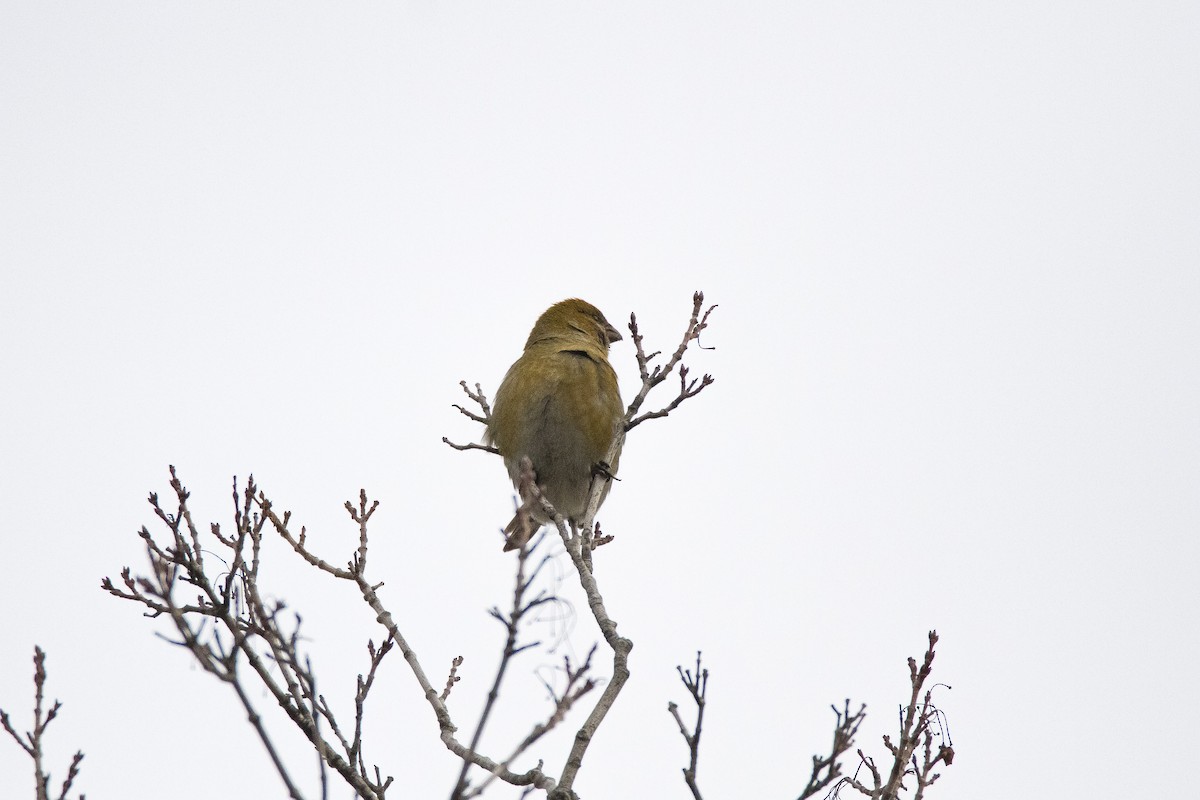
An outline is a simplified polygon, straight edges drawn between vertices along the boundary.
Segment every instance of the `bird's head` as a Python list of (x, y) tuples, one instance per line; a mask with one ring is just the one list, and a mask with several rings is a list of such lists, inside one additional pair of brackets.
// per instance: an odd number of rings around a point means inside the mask
[(556, 303), (545, 311), (537, 320), (526, 343), (526, 349), (538, 342), (553, 339), (578, 340), (590, 345), (599, 345), (606, 354), (611, 343), (622, 340), (622, 336), (606, 319), (599, 309), (584, 300), (573, 298)]

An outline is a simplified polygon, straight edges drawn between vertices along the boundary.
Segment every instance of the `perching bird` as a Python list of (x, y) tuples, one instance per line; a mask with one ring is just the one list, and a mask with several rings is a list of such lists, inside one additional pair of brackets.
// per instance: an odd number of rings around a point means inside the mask
[[(615, 373), (607, 358), (610, 344), (623, 338), (596, 307), (580, 299), (568, 299), (551, 306), (538, 318), (525, 345), (524, 354), (510, 367), (497, 392), (484, 440), (497, 447), (515, 485), (519, 485), (522, 457), (529, 457), (541, 493), (563, 517), (576, 522), (584, 513), (593, 474), (616, 473), (620, 453), (608, 464), (602, 463), (623, 425), (624, 410)], [(540, 507), (534, 506), (532, 523), (527, 515), (517, 514), (506, 528), (506, 551), (522, 547), (541, 524), (549, 521)], [(605, 485), (602, 503), (610, 484)]]

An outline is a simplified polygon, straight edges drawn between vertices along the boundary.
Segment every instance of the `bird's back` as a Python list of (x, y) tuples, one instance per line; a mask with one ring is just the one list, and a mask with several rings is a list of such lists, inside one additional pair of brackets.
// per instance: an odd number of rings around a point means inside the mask
[(566, 517), (575, 517), (583, 512), (594, 466), (605, 458), (623, 419), (623, 407), (615, 374), (603, 351), (566, 342), (543, 342), (530, 346), (510, 369), (498, 390), (486, 438), (500, 450), (512, 479), (516, 482), (522, 456), (530, 457), (540, 485), (547, 499)]

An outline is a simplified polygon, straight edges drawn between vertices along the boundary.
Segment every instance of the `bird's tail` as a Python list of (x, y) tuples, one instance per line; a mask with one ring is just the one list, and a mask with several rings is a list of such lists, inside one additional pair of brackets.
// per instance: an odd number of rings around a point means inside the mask
[(541, 526), (532, 516), (523, 505), (504, 530), (507, 537), (503, 550), (508, 551), (520, 549), (528, 543)]

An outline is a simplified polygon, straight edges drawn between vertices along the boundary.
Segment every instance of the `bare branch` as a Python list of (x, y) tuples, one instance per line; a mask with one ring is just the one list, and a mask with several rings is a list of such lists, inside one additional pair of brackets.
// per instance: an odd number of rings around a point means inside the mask
[(854, 712), (850, 712), (850, 702), (847, 698), (841, 711), (835, 706), (831, 706), (835, 714), (836, 721), (831, 748), (828, 756), (823, 757), (814, 755), (812, 759), (812, 768), (808, 782), (799, 795), (797, 800), (804, 800), (815, 795), (819, 791), (841, 775), (840, 757), (853, 746), (854, 737), (865, 716), (865, 704)]
[[(666, 364), (650, 368), (650, 363), (659, 353), (646, 353), (643, 347), (643, 338), (637, 326), (636, 315), (631, 314), (629, 328), (634, 345), (642, 386), (626, 411), (626, 431), (631, 430), (643, 421), (666, 416), (685, 400), (698, 394), (715, 380), (711, 375), (706, 374), (700, 379), (687, 380), (687, 369), (680, 363), (690, 343), (696, 340), (698, 348), (705, 349), (699, 343), (700, 334), (707, 328), (709, 315), (718, 307), (714, 304), (702, 312), (704, 300), (703, 292), (696, 291), (693, 296), (693, 309), (686, 329), (679, 345)], [(678, 364), (680, 368), (681, 385), (679, 395), (662, 409), (637, 415), (649, 392), (667, 378)]]
[(442, 437), (442, 441), (454, 449), (461, 451), (478, 450), (498, 455), (500, 455), (499, 449), (493, 446), (476, 443), (458, 444), (453, 442), (447, 437)]
[(673, 716), (690, 751), (690, 765), (683, 769), (684, 779), (695, 800), (703, 800), (696, 780), (701, 732), (705, 707), (708, 675), (708, 669), (701, 669), (701, 652), (697, 651), (695, 674), (677, 665), (677, 670), (683, 683), (690, 693), (697, 708), (697, 713), (694, 731), (689, 732), (679, 712), (677, 704), (673, 702), (668, 703), (668, 710)]
[[(142, 533), (151, 567), (149, 577), (133, 577), (128, 569), (122, 571), (123, 590), (106, 577), (101, 586), (117, 597), (139, 603), (150, 609), (150, 615), (169, 617), (179, 637), (175, 643), (189, 650), (203, 669), (232, 687), (291, 797), (299, 799), (303, 796), (271, 739), (246, 684), (249, 675), (258, 683), (313, 745), (321, 761), (320, 785), (325, 786), (325, 765), (336, 772), (363, 798), (382, 800), (392, 780), (370, 775), (360, 757), (361, 738), (348, 742), (326, 700), (318, 694), (310, 660), (300, 654), (300, 616), (284, 615), (285, 603), (265, 600), (258, 576), (264, 527), (269, 521), (297, 553), (317, 567), (336, 576), (353, 579), (350, 571), (338, 569), (312, 555), (306, 548), (304, 531), (294, 538), (288, 530), (289, 513), (279, 517), (251, 478), (242, 492), (234, 481), (235, 533), (226, 537), (215, 524), (210, 529), (216, 548), (207, 551), (188, 509), (189, 494), (171, 467), (171, 484), (178, 505), (173, 513), (166, 512), (155, 494), (149, 498), (154, 514), (168, 527), (168, 544), (160, 545), (144, 528)], [(377, 650), (371, 649), (372, 668), (356, 697), (356, 731), (361, 730), (362, 706), (380, 660), (392, 645), (386, 643)], [(182, 604), (177, 598), (182, 584), (199, 590), (196, 603)], [(220, 576), (211, 574), (205, 562), (205, 552), (220, 560), (225, 570)], [(321, 720), (327, 722), (333, 737), (349, 758), (342, 758), (321, 731)], [(365, 532), (350, 566), (365, 562)], [(364, 495), (359, 515), (365, 521), (370, 515)]]
[[(80, 765), (84, 755), (82, 751), (77, 751), (69, 764), (66, 777), (57, 796), (52, 796), (50, 792), (51, 777), (44, 764), (43, 740), (49, 723), (56, 718), (63, 704), (56, 700), (48, 710), (44, 705), (44, 690), (47, 677), (45, 666), (45, 652), (36, 645), (33, 659), (35, 668), (34, 674), (35, 694), (33, 731), (24, 733), (24, 739), (13, 727), (8, 713), (0, 708), (0, 726), (10, 735), (32, 760), (34, 765), (35, 793), (37, 800), (65, 800), (79, 774)], [(84, 796), (80, 795), (78, 800), (84, 800)]]
[[(510, 613), (506, 616), (500, 613), (498, 609), (493, 609), (492, 614), (506, 626), (506, 641), (494, 679), (468, 749), (470, 754), (475, 754), (487, 723), (498, 699), (502, 682), (512, 658), (524, 648), (517, 645), (520, 624), (523, 617), (534, 605), (525, 601), (525, 594), (530, 585), (526, 578), (526, 565), (534, 548), (525, 545), (518, 550), (517, 566)], [(467, 776), (473, 762), (469, 758), (464, 760), (454, 789), (451, 795), (452, 800), (460, 800), (467, 796), (468, 785)]]
[[(567, 523), (557, 513), (552, 519), (575, 567), (590, 608), (603, 636), (613, 653), (613, 674), (589, 716), (577, 732), (557, 787), (549, 793), (549, 800), (562, 800), (575, 797), (572, 787), (588, 747), (604, 718), (613, 705), (629, 676), (628, 657), (633, 647), (632, 641), (617, 634), (617, 622), (609, 616), (592, 568), (592, 537), (594, 516), (599, 506), (604, 486), (611, 477), (597, 474), (593, 476), (590, 496), (584, 515), (577, 529), (573, 524), (569, 532)], [(604, 460), (612, 464), (624, 440), (624, 432), (617, 436)]]
[[(894, 743), (890, 735), (884, 735), (883, 742), (890, 755), (891, 765), (886, 781), (876, 761), (859, 750), (860, 768), (865, 767), (871, 776), (872, 786), (865, 785), (853, 777), (843, 779), (845, 784), (874, 800), (899, 800), (901, 792), (907, 790), (903, 779), (910, 775), (916, 778), (916, 790), (913, 795), (914, 800), (921, 800), (927, 788), (937, 781), (941, 774), (932, 771), (940, 764), (949, 765), (953, 763), (954, 753), (944, 713), (932, 704), (932, 689), (945, 684), (937, 684), (921, 693), (931, 673), (938, 637), (935, 630), (928, 633), (928, 646), (920, 665), (913, 657), (908, 659), (911, 694), (907, 705), (901, 707), (899, 738)], [(944, 741), (935, 752), (933, 746), (934, 737)], [(922, 756), (919, 760), (916, 755), (919, 748)]]
[[(543, 736), (558, 725), (578, 700), (596, 686), (596, 681), (587, 676), (591, 666), (591, 659), (597, 648), (593, 644), (584, 663), (577, 669), (572, 669), (569, 657), (564, 657), (564, 671), (567, 677), (566, 686), (560, 697), (547, 683), (547, 688), (555, 702), (554, 709), (546, 722), (538, 724), (502, 763), (505, 765), (510, 764)], [(464, 799), (476, 797), (482, 794), (495, 779), (496, 775), (490, 775), (484, 782), (463, 795)]]
[[(467, 396), (480, 407), (481, 413), (477, 414), (458, 404), (452, 404), (461, 414), (474, 421), (486, 425), (490, 422), (491, 408), (486, 397), (479, 383), (475, 383), (475, 389), (473, 393), (464, 379), (460, 385)], [(462, 445), (454, 443), (447, 437), (442, 437), (442, 441), (453, 448), (460, 451), (473, 450), (479, 450), (492, 453), (499, 454), (499, 450), (495, 447), (474, 443)]]
[(383, 604), (377, 592), (381, 585), (372, 584), (365, 576), (366, 552), (366, 526), (378, 503), (368, 506), (365, 493), (361, 492), (358, 507), (346, 502), (346, 508), (352, 519), (360, 528), (360, 547), (346, 570), (334, 568), (310, 551), (304, 543), (303, 534), (298, 538), (291, 535), (286, 526), (287, 516), (280, 518), (262, 498), (263, 513), (285, 540), (309, 563), (336, 577), (354, 582), (363, 598), (376, 614), (376, 619), (385, 629), (407, 662), (423, 693), (434, 712), (444, 745), (457, 756), (488, 771), (497, 773), (500, 778), (515, 785), (524, 786), (533, 785), (539, 788), (553, 787), (554, 781), (537, 769), (518, 774), (505, 770), (493, 760), (481, 755), (459, 742), (455, 736), (457, 728), (453, 723), (441, 693), (434, 689), (419, 661), (415, 652), (396, 624), (393, 616)]
[(451, 667), (444, 690), (439, 697), (444, 703), (448, 698), (454, 685), (461, 679), (457, 674), (458, 667), (462, 664), (464, 660), (462, 656), (456, 656), (452, 661)]
[(680, 387), (679, 393), (667, 406), (655, 411), (647, 412), (632, 420), (627, 424), (626, 429), (628, 430), (647, 420), (666, 416), (684, 401), (699, 394), (704, 388), (713, 383), (715, 379), (710, 375), (706, 374), (700, 379), (687, 380), (688, 368), (684, 365), (679, 366)]
[(483, 392), (479, 383), (475, 383), (475, 390), (473, 393), (468, 386), (467, 382), (464, 380), (459, 382), (465, 394), (474, 402), (480, 406), (482, 414), (476, 415), (462, 407), (455, 404), (454, 407), (462, 413), (475, 421), (485, 424), (490, 420), (491, 410), (485, 394)]

